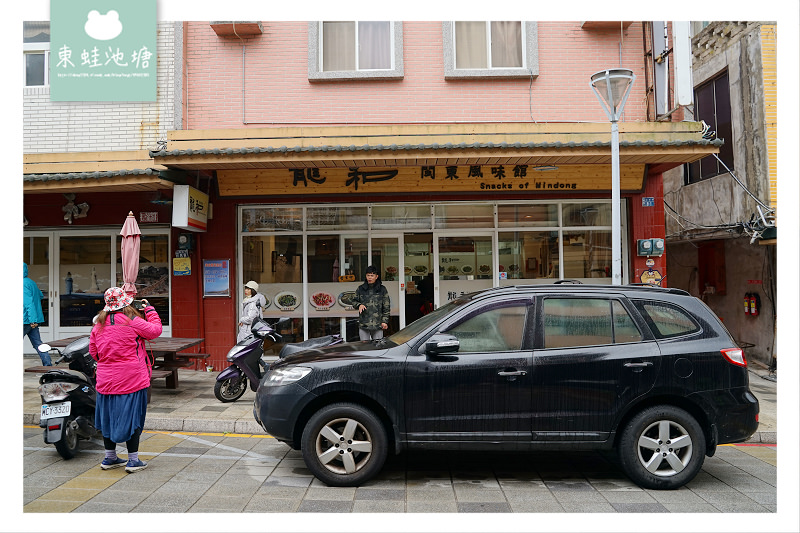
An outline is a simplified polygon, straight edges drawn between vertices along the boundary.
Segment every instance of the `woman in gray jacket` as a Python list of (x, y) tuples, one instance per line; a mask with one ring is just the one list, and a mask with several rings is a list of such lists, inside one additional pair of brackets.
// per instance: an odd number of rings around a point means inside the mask
[(242, 308), (238, 325), (237, 343), (251, 334), (250, 329), (254, 320), (263, 316), (262, 311), (266, 304), (266, 299), (263, 295), (258, 293), (259, 284), (252, 280), (245, 283), (244, 294), (245, 297), (242, 303)]

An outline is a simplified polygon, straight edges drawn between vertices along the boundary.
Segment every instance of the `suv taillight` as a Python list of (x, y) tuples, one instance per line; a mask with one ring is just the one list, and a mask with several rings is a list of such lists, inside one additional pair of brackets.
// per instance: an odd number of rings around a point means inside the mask
[(746, 367), (747, 365), (743, 349), (739, 348), (730, 348), (721, 350), (721, 352), (727, 361), (737, 366)]

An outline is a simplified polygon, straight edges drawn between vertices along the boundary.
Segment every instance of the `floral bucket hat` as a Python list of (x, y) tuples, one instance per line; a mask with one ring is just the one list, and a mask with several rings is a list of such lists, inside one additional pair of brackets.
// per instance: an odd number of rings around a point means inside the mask
[(134, 299), (132, 295), (128, 295), (122, 288), (116, 287), (112, 287), (105, 291), (104, 296), (104, 300), (106, 304), (102, 311), (108, 312), (113, 311), (117, 311), (131, 304)]

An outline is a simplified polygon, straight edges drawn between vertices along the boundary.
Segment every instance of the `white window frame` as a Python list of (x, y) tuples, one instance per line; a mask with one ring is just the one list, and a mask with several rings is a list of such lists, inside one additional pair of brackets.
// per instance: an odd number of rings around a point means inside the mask
[[(443, 41), (444, 71), (445, 79), (472, 78), (499, 78), (536, 77), (539, 73), (538, 50), (538, 22), (522, 21), (522, 34), (523, 66), (512, 68), (507, 67), (497, 68), (492, 67), (477, 69), (456, 69), (455, 56), (456, 52), (455, 41), (455, 21), (446, 21), (442, 23)], [(486, 21), (487, 29), (487, 61), (491, 63), (491, 21)]]
[[(308, 81), (346, 80), (357, 79), (402, 79), (404, 74), (403, 57), (403, 43), (402, 22), (390, 21), (390, 37), (392, 48), (392, 67), (388, 69), (370, 69), (358, 70), (357, 66), (355, 70), (339, 71), (324, 71), (322, 67), (322, 43), (323, 21), (308, 22)], [(358, 30), (356, 26), (356, 66), (358, 63)]]
[[(22, 66), (23, 72), (23, 87), (45, 87), (49, 86), (50, 42), (38, 42), (36, 43), (23, 43), (23, 62)], [(32, 54), (41, 54), (44, 53), (44, 81), (43, 85), (27, 85), (26, 73), (26, 65), (25, 56)]]

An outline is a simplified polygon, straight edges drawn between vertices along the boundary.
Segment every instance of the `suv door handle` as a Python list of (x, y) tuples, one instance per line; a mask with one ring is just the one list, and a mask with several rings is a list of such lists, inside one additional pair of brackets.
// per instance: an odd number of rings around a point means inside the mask
[(651, 366), (654, 364), (651, 362), (639, 362), (637, 363), (625, 363), (624, 366), (628, 368), (639, 368)]
[(497, 375), (506, 377), (509, 376), (523, 376), (527, 374), (527, 371), (523, 370), (517, 370), (515, 371), (500, 371)]

